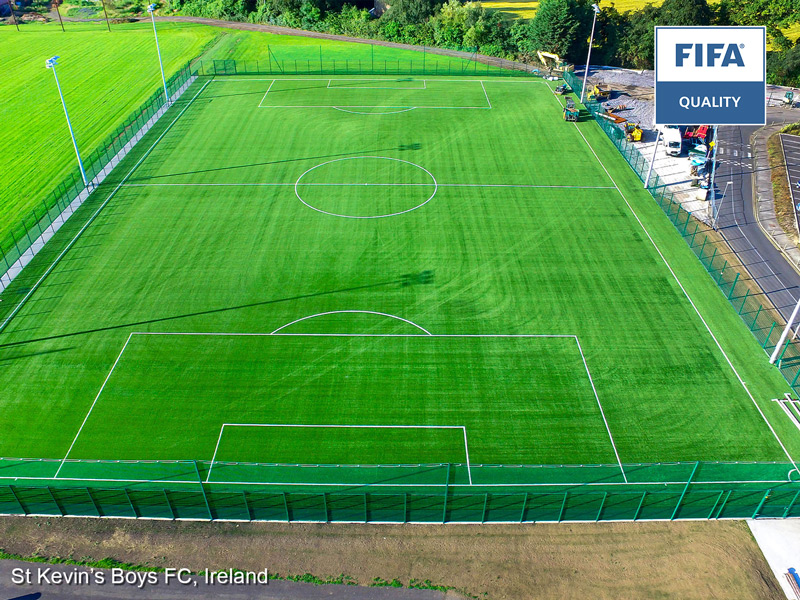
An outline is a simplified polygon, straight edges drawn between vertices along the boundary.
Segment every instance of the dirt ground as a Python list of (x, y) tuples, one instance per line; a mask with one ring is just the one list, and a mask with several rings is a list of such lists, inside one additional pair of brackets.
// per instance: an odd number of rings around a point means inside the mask
[(413, 578), (455, 587), (475, 597), (497, 599), (566, 598), (695, 598), (778, 599), (784, 597), (744, 521), (709, 522), (560, 524), (459, 526), (389, 525), (324, 525), (256, 523), (220, 523), (7, 517), (0, 519), (0, 548), (10, 553), (79, 559), (113, 558), (127, 563), (190, 568), (194, 570), (236, 568), (245, 570), (267, 568), (282, 575), (310, 573), (318, 577), (348, 575), (365, 585), (377, 577), (400, 580), (405, 585)]

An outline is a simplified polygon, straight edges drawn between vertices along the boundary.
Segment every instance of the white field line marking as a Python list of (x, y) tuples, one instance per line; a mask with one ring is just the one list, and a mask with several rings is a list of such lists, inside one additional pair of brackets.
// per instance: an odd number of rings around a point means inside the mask
[[(425, 80), (423, 80), (423, 86), (414, 88), (410, 87), (372, 86), (331, 86), (331, 82), (335, 80), (328, 80), (327, 89), (341, 89), (345, 90), (356, 89), (374, 89), (397, 90), (409, 90), (418, 91), (427, 89), (425, 84)], [(369, 79), (346, 79), (344, 80), (340, 79), (334, 81), (381, 81), (390, 82), (393, 80), (387, 79), (377, 79), (373, 80)]]
[(25, 304), (31, 295), (37, 290), (39, 286), (58, 264), (63, 257), (72, 247), (82, 234), (93, 222), (97, 216), (115, 195), (129, 177), (148, 156), (159, 142), (170, 130), (177, 121), (211, 82), (207, 81), (203, 86), (187, 104), (164, 131), (125, 176), (75, 236), (58, 256), (10, 314), (0, 325), (0, 332), (4, 330), (7, 325)]
[[(438, 183), (439, 187), (511, 188), (534, 189), (572, 189), (599, 190), (603, 189), (612, 190), (617, 189), (612, 186), (591, 186), (557, 185), (511, 184), (483, 184), (461, 183)], [(127, 183), (124, 187), (209, 187), (226, 186), (230, 187), (265, 186), (295, 186), (293, 182), (282, 183), (274, 182), (258, 182), (256, 183)], [(395, 186), (399, 187), (430, 186), (434, 183), (429, 183), (305, 183), (299, 184), (305, 186), (383, 186), (388, 187)]]
[(71, 444), (65, 456), (52, 479), (57, 478), (77, 440), (100, 396), (114, 371), (130, 341), (134, 333), (131, 332), (111, 368), (97, 394)]
[[(372, 219), (392, 217), (408, 213), (422, 207), (432, 200), (438, 191), (438, 182), (432, 173), (423, 167), (410, 161), (396, 158), (379, 156), (353, 156), (335, 159), (323, 162), (308, 169), (301, 174), (295, 182), (294, 191), (296, 196), (300, 202), (309, 208), (323, 214), (342, 218), (361, 219)], [(301, 184), (301, 180), (309, 173), (319, 168), (329, 164), (345, 161), (362, 159), (371, 159), (393, 161), (401, 163), (415, 167), (426, 173), (432, 179), (433, 190), (430, 195), (426, 200), (415, 206), (401, 211), (379, 215), (361, 216), (342, 214), (326, 211), (314, 206), (305, 200), (299, 193), (298, 188)]]
[(285, 324), (271, 332), (270, 335), (273, 335), (290, 326), (299, 322), (317, 317), (335, 314), (367, 314), (387, 317), (398, 320), (413, 326), (420, 330), (429, 336), (432, 335), (428, 330), (410, 320), (394, 315), (377, 311), (361, 310), (339, 310), (335, 311), (329, 311), (306, 316), (295, 320)]
[(593, 148), (576, 123), (572, 123), (609, 178), (614, 184), (623, 200), (658, 254), (696, 313), (733, 372), (777, 441), (785, 454), (796, 470), (800, 470), (775, 430), (757, 402), (713, 332), (665, 257), (624, 194), (620, 189)]
[[(687, 482), (683, 481), (636, 482), (601, 482), (579, 483), (572, 482), (550, 483), (514, 483), (513, 487), (558, 487), (569, 486), (573, 487), (600, 486), (625, 486), (629, 485), (650, 486), (678, 485), (685, 486)], [(143, 483), (151, 483), (155, 481), (168, 481), (172, 483), (197, 485), (198, 480), (148, 479), (102, 478), (90, 478), (60, 477), (59, 481), (118, 482)], [(265, 486), (283, 485), (302, 486), (341, 486), (360, 485), (354, 482), (340, 483), (323, 483), (255, 482), (203, 481), (209, 485), (242, 485)], [(782, 480), (691, 481), (689, 485), (730, 484), (784, 484), (791, 480)], [(442, 487), (442, 484), (405, 484), (399, 483), (393, 484), (369, 483), (375, 487)], [(0, 476), (0, 480), (46, 480), (51, 478), (45, 477), (23, 476)], [(418, 465), (372, 465), (381, 468), (392, 468)], [(498, 484), (479, 484), (483, 487), (510, 487), (505, 483)], [(470, 487), (466, 484), (451, 484), (450, 487)], [(298, 467), (304, 467), (304, 465), (287, 465)], [(71, 463), (80, 461), (72, 460), (66, 461)], [(482, 465), (472, 465), (480, 469)], [(266, 465), (270, 466), (285, 466), (283, 465)]]
[(350, 114), (365, 115), (374, 115), (378, 116), (383, 115), (397, 114), (410, 111), (415, 109), (418, 107), (409, 107), (402, 110), (398, 110), (379, 112), (375, 112), (353, 111), (343, 108), (336, 106), (331, 107), (338, 111), (345, 112)]
[[(497, 77), (499, 78), (481, 79), (426, 79), (426, 81), (430, 80), (436, 83), (472, 83), (476, 82), (493, 83), (505, 83), (548, 84), (539, 78), (511, 77)], [(296, 81), (300, 82), (317, 81), (331, 81), (331, 79), (325, 78), (292, 78), (288, 77), (252, 78), (237, 79), (223, 75), (218, 75), (214, 82), (224, 83), (231, 82), (236, 82), (243, 83), (257, 81), (273, 81), (273, 79), (280, 81)], [(364, 79), (333, 79), (333, 81), (396, 81), (396, 78), (388, 77), (384, 78)]]
[(258, 107), (261, 107), (264, 100), (267, 96), (275, 82), (275, 80), (272, 80), (266, 92), (259, 103)]
[[(219, 336), (242, 337), (291, 336), (304, 337), (402, 337), (465, 338), (574, 338), (577, 336), (570, 334), (432, 334), (428, 333), (410, 334), (349, 333), (283, 333), (249, 332), (240, 333), (236, 332), (133, 332), (132, 335), (151, 336)], [(282, 326), (282, 328), (288, 326), (289, 324)]]
[(483, 81), (480, 82), (481, 88), (482, 88), (485, 95), (487, 102), (489, 110), (490, 109), (492, 108), (492, 105), (489, 99), (488, 94), (484, 86), (484, 85)]
[[(324, 428), (377, 429), (459, 429), (463, 431), (467, 469), (468, 473), (469, 484), (472, 485), (472, 478), (468, 447), (466, 426), (440, 425), (372, 425), (356, 424), (352, 425), (344, 424), (288, 424), (256, 423), (224, 423), (221, 427), (219, 436), (217, 441), (205, 482), (210, 484), (210, 479), (213, 467), (216, 463), (216, 458), (225, 427), (257, 427), (286, 428)], [(245, 463), (251, 465), (264, 464), (262, 463)], [(222, 462), (225, 464), (240, 464), (238, 463)]]
[(575, 340), (593, 392), (596, 400), (610, 440), (621, 472), (626, 484), (628, 481), (616, 446), (607, 420), (594, 383), (578, 337), (575, 335)]
[[(414, 106), (416, 107), (400, 106), (368, 105), (263, 105), (258, 108), (280, 108), (284, 109), (291, 108), (332, 108), (340, 110), (350, 108), (392, 109), (403, 109), (407, 110), (416, 109), (462, 109), (485, 110), (489, 110), (491, 107), (475, 106)], [(396, 112), (405, 112), (401, 110)]]

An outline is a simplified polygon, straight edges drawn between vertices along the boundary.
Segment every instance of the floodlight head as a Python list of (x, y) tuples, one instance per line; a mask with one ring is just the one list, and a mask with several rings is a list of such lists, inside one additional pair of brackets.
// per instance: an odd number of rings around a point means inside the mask
[(51, 69), (49, 68), (54, 68), (56, 65), (56, 63), (59, 58), (59, 56), (54, 56), (46, 60), (46, 68)]
[(592, 7), (593, 9), (596, 14), (599, 14), (601, 10), (598, 4), (592, 4)]
[(152, 14), (156, 9), (156, 4), (151, 4), (147, 6), (147, 11)]

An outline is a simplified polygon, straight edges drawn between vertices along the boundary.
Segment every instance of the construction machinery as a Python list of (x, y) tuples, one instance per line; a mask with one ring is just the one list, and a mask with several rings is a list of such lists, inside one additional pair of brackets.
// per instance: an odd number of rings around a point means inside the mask
[(628, 141), (634, 142), (638, 142), (642, 140), (643, 131), (637, 122), (636, 124), (630, 122), (626, 122), (624, 126), (625, 136)]
[(794, 103), (794, 90), (790, 90), (785, 93), (783, 100), (783, 104), (789, 108), (793, 107)]
[(610, 98), (611, 90), (607, 87), (596, 84), (594, 84), (588, 95), (588, 100), (593, 101), (602, 102), (607, 100)]
[(556, 54), (541, 51), (537, 51), (539, 59), (543, 66), (551, 72), (561, 73), (574, 71), (574, 65), (562, 60), (560, 56)]
[(572, 122), (577, 122), (579, 115), (579, 109), (575, 106), (574, 102), (571, 98), (567, 98), (566, 105), (563, 110), (563, 117), (565, 121)]
[(554, 93), (557, 95), (563, 95), (568, 93), (572, 91), (571, 90), (570, 87), (566, 84), (561, 84), (554, 89)]

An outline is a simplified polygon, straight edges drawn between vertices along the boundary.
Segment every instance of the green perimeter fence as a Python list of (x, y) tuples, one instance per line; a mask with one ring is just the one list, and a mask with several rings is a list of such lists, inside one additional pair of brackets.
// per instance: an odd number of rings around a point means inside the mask
[[(84, 185), (80, 172), (76, 167), (25, 218), (0, 238), (0, 281), (7, 283), (7, 273), (20, 258), (33, 255), (34, 251), (38, 251), (34, 244), (42, 235), (64, 223), (62, 214), (80, 195), (87, 196), (97, 185), (96, 177), (107, 175), (115, 164), (114, 157), (139, 135), (144, 125), (165, 105), (164, 91), (161, 86), (91, 153), (82, 158), (89, 186)], [(195, 73), (188, 63), (166, 82), (171, 97)], [(15, 305), (15, 297), (4, 298), (4, 310), (0, 310), (0, 317), (10, 312)]]
[[(744, 275), (745, 269), (739, 265), (731, 265), (728, 260), (732, 253), (726, 243), (708, 226), (683, 208), (657, 174), (653, 172), (648, 183), (647, 190), (662, 209), (705, 268), (734, 309), (765, 351), (770, 354), (775, 350), (785, 323), (772, 305), (764, 305), (756, 299), (764, 293), (752, 279)], [(645, 181), (649, 164), (636, 147), (626, 139), (623, 130), (608, 120), (597, 115), (605, 112), (601, 104), (587, 99), (585, 106), (600, 127), (606, 134), (641, 180)], [(792, 340), (790, 335), (779, 355), (776, 365), (795, 393), (800, 393), (800, 342)], [(572, 73), (566, 72), (565, 80), (579, 97), (582, 89), (582, 81)]]
[[(68, 461), (70, 472), (51, 477), (62, 461), (0, 459), (0, 513), (19, 515), (64, 515), (175, 519), (343, 522), (409, 522), (440, 523), (533, 522), (800, 517), (800, 486), (791, 463), (671, 463), (623, 465), (628, 481), (623, 481), (619, 465), (543, 466), (515, 466), (444, 464), (377, 466), (315, 465), (213, 464), (228, 469), (224, 477), (211, 477), (211, 463), (204, 461)], [(130, 479), (107, 479), (112, 474)], [(226, 480), (230, 476), (251, 482)]]
[[(193, 63), (200, 75), (369, 75), (402, 75), (459, 76), (464, 75), (502, 77), (518, 77), (531, 76), (533, 69), (524, 64), (516, 68), (504, 68), (499, 65), (477, 60), (479, 55), (472, 49), (458, 49), (462, 53), (466, 50), (470, 56), (451, 56), (429, 52), (424, 48), (420, 51), (408, 51), (409, 58), (397, 58), (397, 50), (370, 44), (364, 46), (362, 51), (344, 56), (339, 52), (327, 49), (323, 46), (306, 46), (284, 49), (276, 53), (268, 46), (267, 60), (200, 60)], [(509, 66), (515, 63), (506, 60)], [(391, 54), (385, 50), (393, 50)]]

